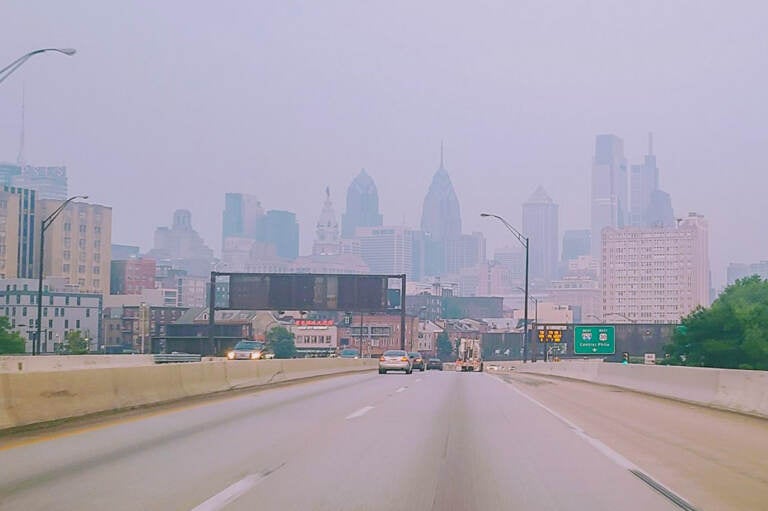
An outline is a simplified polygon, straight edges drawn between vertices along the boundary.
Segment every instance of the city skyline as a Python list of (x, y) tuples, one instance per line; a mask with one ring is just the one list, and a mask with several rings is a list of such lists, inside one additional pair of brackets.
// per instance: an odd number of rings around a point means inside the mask
[[(221, 197), (233, 186), (259, 197), (267, 207), (294, 210), (302, 227), (301, 253), (307, 253), (317, 212), (315, 198), (326, 186), (343, 191), (351, 175), (364, 166), (376, 180), (386, 223), (416, 226), (440, 139), (446, 139), (446, 161), (462, 210), (464, 231), (484, 231), (491, 249), (510, 243), (504, 230), (481, 221), (478, 213), (485, 208), (521, 226), (520, 206), (539, 183), (560, 206), (562, 230), (588, 227), (592, 142), (596, 133), (615, 133), (625, 140), (625, 157), (632, 164), (643, 160), (647, 131), (653, 131), (662, 189), (672, 196), (678, 217), (695, 210), (709, 218), (715, 284), (724, 284), (728, 262), (764, 260), (768, 244), (753, 235), (768, 228), (757, 192), (765, 187), (762, 123), (768, 108), (761, 96), (768, 85), (768, 72), (759, 65), (767, 37), (760, 24), (762, 6), (751, 17), (720, 2), (704, 1), (694, 12), (682, 5), (666, 5), (662, 16), (654, 5), (596, 3), (590, 6), (488, 3), (470, 10), (429, 0), (407, 17), (398, 16), (400, 9), (335, 3), (327, 6), (234, 2), (225, 10), (185, 4), (181, 10), (192, 23), (178, 24), (179, 4), (125, 6), (118, 21), (110, 5), (8, 2), (3, 11), (12, 20), (1, 57), (7, 62), (35, 48), (54, 46), (77, 48), (72, 58), (37, 57), (4, 82), (0, 91), (0, 161), (16, 161), (20, 146), (22, 89), (25, 96), (25, 161), (38, 166), (67, 166), (68, 189), (114, 207), (115, 241), (150, 248), (153, 228), (181, 208), (192, 209), (201, 235), (218, 253), (221, 236)], [(196, 30), (198, 18), (205, 19), (205, 31)], [(739, 208), (725, 206), (738, 197)]]

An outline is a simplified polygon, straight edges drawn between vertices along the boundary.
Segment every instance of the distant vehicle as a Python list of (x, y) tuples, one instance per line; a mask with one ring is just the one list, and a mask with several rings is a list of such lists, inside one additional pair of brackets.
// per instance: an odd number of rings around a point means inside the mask
[(424, 371), (426, 366), (425, 361), (422, 356), (419, 352), (409, 352), (408, 355), (411, 360), (411, 363), (413, 370), (419, 369), (420, 371)]
[(274, 354), (269, 350), (266, 347), (264, 343), (258, 341), (246, 340), (240, 340), (232, 350), (227, 353), (227, 358), (230, 360), (254, 360), (270, 358), (274, 358)]
[(379, 360), (379, 374), (385, 374), (389, 371), (402, 371), (407, 374), (411, 374), (413, 370), (409, 354), (403, 350), (386, 350)]
[(458, 358), (456, 362), (456, 371), (483, 371), (482, 351), (481, 350), (480, 340), (476, 339), (468, 339), (462, 338), (460, 341), (458, 351)]
[(430, 358), (427, 363), (426, 368), (427, 370), (431, 370), (433, 369), (442, 371), (443, 369), (443, 365), (442, 361), (438, 358)]
[(360, 352), (358, 349), (352, 348), (345, 348), (340, 352), (339, 356), (340, 358), (359, 359), (360, 357)]

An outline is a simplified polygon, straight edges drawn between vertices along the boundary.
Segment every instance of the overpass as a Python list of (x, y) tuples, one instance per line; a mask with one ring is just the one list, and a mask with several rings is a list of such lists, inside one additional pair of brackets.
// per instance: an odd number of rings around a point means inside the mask
[[(259, 386), (189, 400), (167, 400), (163, 405), (70, 421), (58, 426), (0, 432), (0, 509), (170, 509), (203, 511), (216, 509), (335, 510), (371, 509), (494, 510), (500, 509), (569, 510), (764, 509), (768, 493), (768, 423), (764, 418), (657, 396), (595, 381), (580, 381), (563, 374), (564, 365), (538, 363), (483, 373), (431, 372), (377, 376), (361, 360), (356, 367), (283, 367), (283, 377), (302, 375), (294, 384)], [(142, 367), (134, 374), (159, 381), (166, 372), (190, 392), (205, 388), (198, 375), (244, 374), (265, 361), (225, 363), (216, 361), (173, 367)], [(39, 405), (58, 399), (89, 400), (89, 395), (67, 396), (64, 382), (115, 370), (73, 368), (47, 373), (48, 389), (37, 387)], [(126, 375), (110, 381), (112, 389), (99, 395), (126, 395), (134, 384)], [(8, 406), (8, 382), (13, 373), (0, 373), (0, 405)], [(580, 373), (599, 374), (583, 365), (569, 369)], [(329, 371), (342, 373), (334, 377), (316, 378)], [(608, 369), (643, 369), (607, 364)]]

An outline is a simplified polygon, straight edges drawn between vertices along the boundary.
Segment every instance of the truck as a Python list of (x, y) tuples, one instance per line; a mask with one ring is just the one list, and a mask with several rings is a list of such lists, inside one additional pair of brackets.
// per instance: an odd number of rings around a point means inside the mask
[(483, 371), (483, 364), (480, 340), (476, 339), (471, 339), (461, 338), (458, 347), (458, 358), (456, 362), (456, 371)]

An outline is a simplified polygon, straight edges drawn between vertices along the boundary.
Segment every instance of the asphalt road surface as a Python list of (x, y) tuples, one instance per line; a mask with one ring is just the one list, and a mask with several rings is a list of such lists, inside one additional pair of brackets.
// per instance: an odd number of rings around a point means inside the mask
[(646, 511), (682, 509), (641, 473), (633, 473), (633, 463), (552, 410), (545, 408), (511, 384), (488, 374), (430, 371), (410, 375), (369, 373), (338, 377), (238, 395), (231, 398), (154, 411), (29, 438), (0, 440), (0, 509), (5, 510), (334, 510), (533, 510)]

